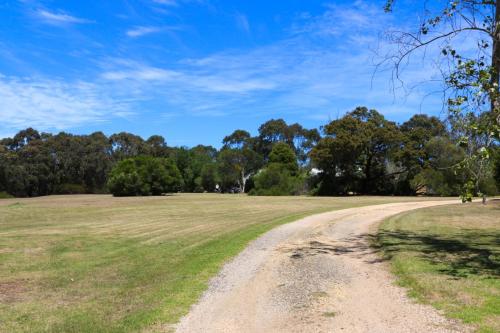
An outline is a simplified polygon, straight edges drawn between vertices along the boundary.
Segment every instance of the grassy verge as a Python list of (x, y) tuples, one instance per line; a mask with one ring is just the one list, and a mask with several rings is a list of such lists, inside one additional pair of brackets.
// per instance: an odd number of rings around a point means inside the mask
[(0, 192), (0, 199), (10, 199), (14, 197), (9, 194), (5, 192), (1, 191)]
[(381, 226), (377, 242), (390, 262), (393, 270), (402, 286), (409, 288), (410, 295), (425, 303), (431, 304), (453, 318), (459, 319), (477, 328), (477, 332), (500, 332), (500, 201), (495, 201), (484, 207), (480, 204), (470, 204), (459, 206), (444, 206), (417, 210), (387, 219)]
[(276, 197), (251, 197), (235, 195), (177, 195), (169, 197), (141, 198), (114, 198), (105, 195), (59, 196), (30, 199), (8, 199), (0, 201), (0, 332), (164, 332), (183, 315), (207, 287), (207, 282), (220, 268), (223, 263), (243, 249), (248, 242), (273, 227), (313, 213), (344, 208), (401, 201), (413, 201), (417, 198), (373, 197), (342, 198)]

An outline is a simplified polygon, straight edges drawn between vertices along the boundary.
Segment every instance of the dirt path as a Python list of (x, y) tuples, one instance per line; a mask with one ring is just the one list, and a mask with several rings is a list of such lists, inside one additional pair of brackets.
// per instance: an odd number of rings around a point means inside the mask
[(231, 262), (226, 264), (218, 276), (211, 281), (209, 289), (186, 317), (182, 319), (177, 328), (177, 332), (236, 332), (253, 332), (257, 333), (274, 332), (369, 332), (373, 333), (436, 332), (466, 332), (465, 328), (444, 318), (431, 307), (417, 304), (407, 298), (404, 289), (394, 285), (394, 281), (386, 266), (368, 245), (368, 235), (378, 222), (384, 218), (407, 210), (456, 202), (437, 201), (429, 202), (388, 204), (343, 210), (316, 215), (276, 228), (256, 240)]

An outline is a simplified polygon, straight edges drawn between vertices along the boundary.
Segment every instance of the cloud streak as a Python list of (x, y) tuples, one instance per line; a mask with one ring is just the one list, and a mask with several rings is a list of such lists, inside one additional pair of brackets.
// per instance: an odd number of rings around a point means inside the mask
[[(378, 34), (389, 26), (390, 22), (381, 9), (358, 0), (354, 6), (329, 5), (321, 15), (315, 16), (305, 15), (291, 28), (289, 38), (264, 46), (255, 47), (249, 50), (220, 52), (201, 58), (185, 59), (167, 68), (157, 67), (125, 60), (117, 61), (112, 69), (107, 68), (101, 77), (115, 81), (115, 89), (142, 92), (149, 98), (166, 104), (173, 109), (192, 114), (215, 116), (248, 113), (259, 115), (289, 114), (301, 117), (322, 119), (327, 115), (342, 113), (361, 104), (394, 114), (398, 108), (403, 116), (420, 111), (422, 106), (437, 110), (440, 102), (439, 97), (424, 98), (429, 91), (416, 88), (408, 96), (404, 89), (393, 89), (390, 79), (390, 73), (383, 72), (373, 77), (375, 66), (371, 64), (375, 55), (369, 46), (375, 47), (379, 40)], [(421, 64), (407, 68), (408, 85), (427, 78), (436, 71), (428, 66), (422, 68)]]
[(92, 21), (86, 19), (80, 18), (64, 13), (60, 12), (58, 13), (52, 12), (45, 10), (37, 10), (36, 13), (37, 17), (41, 19), (45, 23), (56, 25), (77, 24), (81, 24), (92, 23)]
[(17, 129), (29, 126), (35, 127), (43, 130), (54, 129), (58, 130), (75, 127), (85, 124), (106, 121), (111, 117), (131, 115), (126, 102), (119, 102), (103, 94), (101, 87), (91, 84), (80, 82), (67, 83), (61, 81), (42, 79), (22, 79), (0, 75), (0, 113), (2, 117), (2, 124), (0, 128), (4, 132), (10, 129)]
[[(376, 108), (388, 114), (405, 117), (424, 108), (424, 112), (440, 110), (440, 97), (430, 97), (422, 103), (429, 90), (416, 88), (408, 96), (405, 90), (392, 90), (389, 72), (372, 77), (375, 67), (370, 65), (374, 56), (370, 48), (379, 42), (378, 34), (391, 24), (381, 9), (366, 2), (357, 1), (354, 6), (329, 5), (321, 15), (313, 16), (304, 14), (289, 28), (287, 37), (279, 41), (242, 50), (226, 50), (199, 57), (159, 63), (117, 58), (98, 59), (97, 75), (88, 83), (42, 78), (25, 78), (0, 76), (0, 114), (3, 120), (0, 130), (4, 132), (29, 126), (45, 129), (65, 129), (125, 116), (134, 111), (146, 114), (151, 106), (153, 112), (163, 110), (169, 119), (183, 115), (214, 117), (241, 115), (252, 117), (283, 117), (292, 116), (297, 119), (329, 120), (359, 105)], [(407, 67), (408, 83), (424, 80), (434, 73), (431, 67), (420, 65)], [(47, 12), (44, 18), (62, 24), (88, 23), (88, 21), (62, 13), (56, 14)], [(125, 32), (131, 39), (162, 31), (162, 27), (136, 26)], [(250, 26), (246, 17), (239, 18), (240, 29), (249, 33)], [(158, 4), (174, 6), (176, 1), (156, 0)]]
[(162, 29), (158, 27), (146, 26), (139, 26), (132, 29), (131, 29), (126, 32), (127, 36), (134, 38), (140, 37), (142, 36), (160, 32)]

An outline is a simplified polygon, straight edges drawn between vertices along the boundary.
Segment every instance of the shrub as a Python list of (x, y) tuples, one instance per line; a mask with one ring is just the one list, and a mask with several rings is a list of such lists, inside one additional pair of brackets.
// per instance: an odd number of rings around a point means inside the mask
[(108, 187), (111, 193), (115, 196), (137, 196), (160, 195), (165, 193), (178, 191), (182, 185), (182, 177), (180, 172), (174, 162), (168, 159), (141, 156), (124, 160), (118, 163), (111, 171), (108, 183)]
[(283, 168), (288, 170), (292, 175), (296, 175), (299, 169), (295, 153), (291, 147), (285, 143), (281, 142), (275, 144), (269, 156), (269, 164), (280, 164)]
[(80, 184), (67, 183), (63, 183), (57, 187), (55, 192), (58, 194), (83, 194), (87, 193), (87, 191), (84, 185)]
[(0, 199), (5, 199), (14, 198), (13, 196), (6, 192), (2, 191), (0, 191)]
[(267, 195), (271, 196), (290, 195), (296, 195), (300, 194), (304, 186), (304, 181), (303, 177), (293, 175), (285, 165), (276, 163), (272, 163), (258, 174), (254, 178), (255, 187), (250, 191), (249, 195)]

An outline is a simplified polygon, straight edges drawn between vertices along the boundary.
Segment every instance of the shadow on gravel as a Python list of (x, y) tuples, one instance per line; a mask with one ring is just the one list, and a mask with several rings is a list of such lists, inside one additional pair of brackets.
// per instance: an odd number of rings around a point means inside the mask
[(386, 260), (390, 259), (399, 252), (410, 252), (416, 255), (416, 256), (440, 267), (438, 270), (442, 273), (455, 277), (465, 277), (469, 275), (478, 275), (486, 277), (496, 277), (500, 276), (500, 231), (465, 230), (465, 232), (450, 234), (445, 237), (441, 235), (426, 234), (422, 234), (406, 231), (398, 231), (394, 232), (382, 231), (376, 236), (366, 236), (371, 238), (371, 244), (377, 244), (373, 247), (381, 252)]
[(354, 237), (344, 240), (340, 243), (330, 243), (315, 241), (309, 242), (307, 246), (302, 246), (294, 248), (290, 257), (293, 259), (299, 259), (308, 256), (312, 256), (320, 254), (343, 255), (347, 254), (354, 255), (358, 257), (362, 257), (366, 254), (376, 252), (376, 249), (370, 247), (366, 241), (366, 236), (361, 236), (359, 237)]
[(475, 231), (467, 230), (466, 232), (451, 234), (446, 237), (430, 234), (422, 234), (406, 231), (398, 231), (394, 232), (382, 231), (377, 235), (366, 234), (343, 240), (339, 243), (332, 243), (312, 241), (305, 246), (297, 247), (290, 251), (292, 259), (300, 259), (305, 257), (323, 254), (338, 255), (349, 255), (361, 258), (376, 253), (381, 254), (375, 259), (371, 256), (365, 262), (374, 264), (389, 260), (395, 255), (402, 252), (415, 254), (416, 256), (440, 267), (437, 271), (455, 277), (465, 277), (469, 275), (478, 275), (486, 277), (500, 277), (500, 232), (494, 231)]

